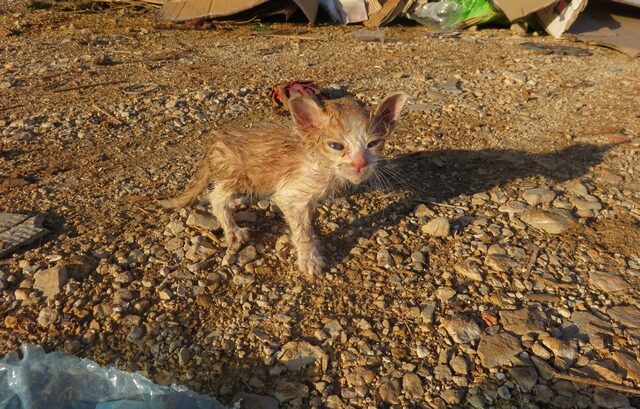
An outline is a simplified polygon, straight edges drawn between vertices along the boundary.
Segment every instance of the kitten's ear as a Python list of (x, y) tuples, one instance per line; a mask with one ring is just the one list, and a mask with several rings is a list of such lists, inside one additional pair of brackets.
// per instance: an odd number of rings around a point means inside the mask
[(316, 97), (309, 94), (300, 94), (289, 100), (289, 109), (296, 125), (300, 130), (305, 131), (324, 128), (328, 123), (328, 118)]
[(392, 95), (383, 100), (377, 107), (371, 119), (371, 132), (380, 135), (386, 135), (392, 132), (396, 125), (402, 109), (408, 99), (408, 95), (404, 93), (400, 92)]

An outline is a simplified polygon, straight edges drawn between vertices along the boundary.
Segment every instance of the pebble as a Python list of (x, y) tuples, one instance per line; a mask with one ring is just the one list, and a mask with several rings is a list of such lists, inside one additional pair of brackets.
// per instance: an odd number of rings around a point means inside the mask
[(545, 313), (535, 308), (524, 308), (516, 310), (500, 310), (500, 321), (505, 329), (516, 334), (521, 335), (532, 333), (538, 334), (545, 331), (546, 324), (548, 320)]
[(58, 318), (58, 312), (55, 310), (47, 308), (41, 309), (37, 319), (37, 321), (40, 326), (45, 328), (48, 327), (56, 322)]
[(402, 379), (402, 388), (404, 392), (414, 399), (421, 399), (424, 394), (424, 389), (421, 380), (419, 376), (413, 373), (406, 373)]
[(477, 352), (481, 362), (484, 367), (489, 368), (499, 367), (509, 365), (514, 357), (522, 351), (522, 347), (519, 339), (512, 335), (507, 333), (499, 333), (501, 334), (490, 335), (486, 334), (481, 337), (478, 347)]
[(589, 281), (590, 285), (607, 293), (616, 292), (624, 292), (629, 290), (629, 284), (617, 274), (613, 274), (594, 270), (589, 272)]
[(530, 209), (520, 214), (520, 219), (529, 226), (539, 229), (551, 234), (560, 234), (575, 223), (573, 216), (568, 212), (560, 210), (550, 210)]
[(539, 188), (533, 188), (525, 191), (522, 195), (523, 198), (529, 205), (534, 206), (540, 204), (545, 204), (550, 203), (554, 200), (556, 196), (555, 192), (549, 189)]
[(511, 201), (499, 206), (498, 210), (501, 212), (513, 214), (520, 213), (524, 212), (527, 208), (526, 204), (520, 201), (515, 200), (517, 201)]
[(43, 292), (44, 296), (47, 298), (51, 298), (59, 294), (68, 280), (68, 275), (67, 268), (63, 266), (57, 266), (48, 269), (39, 271), (34, 274), (34, 280), (33, 288), (37, 289)]
[(427, 234), (434, 237), (448, 237), (450, 234), (450, 224), (449, 220), (443, 217), (436, 217), (428, 222), (425, 226), (424, 224), (421, 229), (423, 233)]
[(481, 331), (477, 323), (471, 320), (465, 320), (458, 318), (453, 318), (451, 319), (447, 319), (443, 321), (442, 325), (454, 342), (461, 344), (469, 343), (480, 338)]
[(245, 247), (237, 253), (237, 263), (241, 266), (243, 266), (254, 261), (258, 258), (258, 253), (255, 246), (250, 245)]
[(481, 271), (479, 267), (475, 262), (466, 260), (468, 261), (463, 261), (455, 264), (454, 267), (455, 272), (461, 276), (476, 281), (482, 281), (482, 276)]

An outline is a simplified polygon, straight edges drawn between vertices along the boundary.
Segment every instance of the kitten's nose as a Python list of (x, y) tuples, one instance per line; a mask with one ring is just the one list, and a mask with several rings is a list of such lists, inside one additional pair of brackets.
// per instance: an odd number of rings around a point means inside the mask
[(353, 163), (353, 164), (356, 169), (357, 173), (360, 173), (363, 168), (367, 166), (367, 162), (364, 156), (363, 155), (359, 155), (354, 158)]

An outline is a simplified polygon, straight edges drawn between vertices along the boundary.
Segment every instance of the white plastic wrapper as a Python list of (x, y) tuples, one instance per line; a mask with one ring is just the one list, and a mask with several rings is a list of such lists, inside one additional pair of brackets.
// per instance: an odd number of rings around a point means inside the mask
[(233, 409), (224, 406), (214, 399), (177, 386), (168, 387), (155, 384), (141, 375), (125, 372), (113, 367), (102, 368), (89, 359), (83, 359), (61, 352), (46, 353), (40, 346), (28, 345), (21, 348), (23, 359), (15, 352), (10, 352), (0, 360), (0, 409)]

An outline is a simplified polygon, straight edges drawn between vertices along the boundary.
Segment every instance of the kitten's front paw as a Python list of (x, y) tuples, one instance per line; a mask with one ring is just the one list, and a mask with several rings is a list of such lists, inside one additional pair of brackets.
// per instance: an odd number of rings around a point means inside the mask
[(322, 271), (324, 264), (322, 257), (318, 256), (312, 256), (309, 258), (298, 259), (298, 267), (300, 272), (304, 274), (313, 275), (319, 275)]
[(225, 239), (230, 249), (237, 249), (247, 242), (249, 238), (249, 228), (238, 228), (225, 233)]

